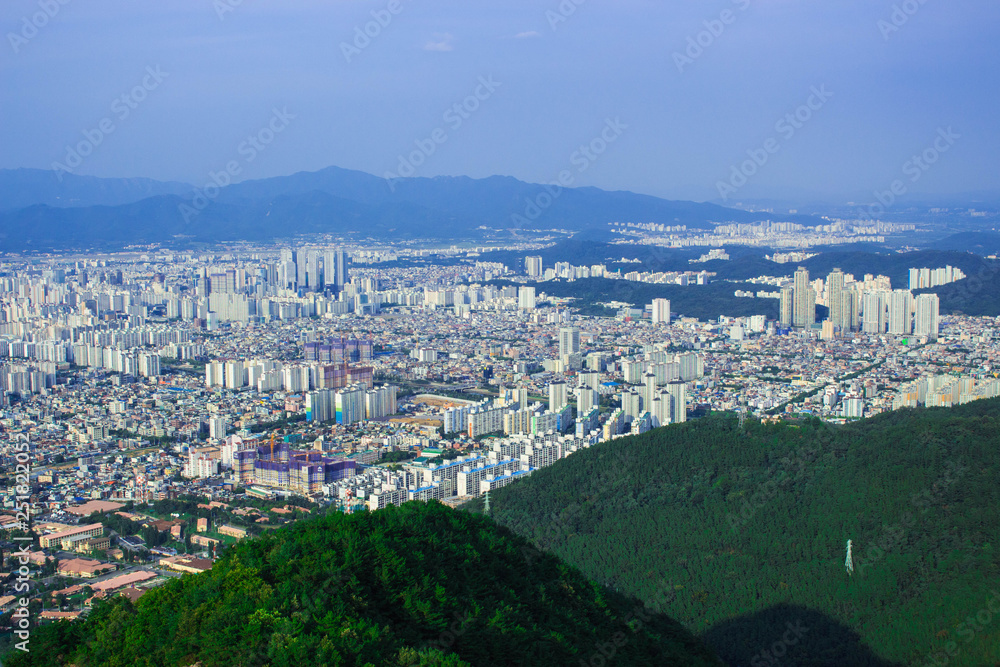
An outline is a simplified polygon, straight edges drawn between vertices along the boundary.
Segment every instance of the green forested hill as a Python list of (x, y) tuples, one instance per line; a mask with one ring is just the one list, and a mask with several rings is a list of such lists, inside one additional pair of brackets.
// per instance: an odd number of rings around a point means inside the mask
[[(719, 415), (609, 442), (578, 453), (491, 495), (493, 518), (570, 562), (594, 580), (641, 599), (696, 631), (731, 665), (802, 665), (927, 664), (1000, 665), (1000, 399), (949, 409), (903, 410), (839, 428), (813, 421), (767, 425), (749, 422), (741, 432), (735, 417)], [(854, 575), (845, 572), (845, 545), (853, 539)]]
[(675, 621), (642, 608), (642, 604), (589, 582), (576, 570), (551, 555), (534, 554), (530, 562), (522, 555), (531, 551), (527, 542), (487, 519), (432, 503), (417, 502), (374, 512), (306, 520), (233, 547), (209, 572), (176, 580), (141, 597), (135, 605), (123, 600), (97, 605), (86, 622), (48, 625), (31, 631), (31, 653), (8, 655), (5, 666), (74, 664), (80, 667), (164, 665), (234, 666), (243, 665), (301, 666), (306, 665), (449, 666), (618, 664), (623, 665), (718, 665), (710, 651)]

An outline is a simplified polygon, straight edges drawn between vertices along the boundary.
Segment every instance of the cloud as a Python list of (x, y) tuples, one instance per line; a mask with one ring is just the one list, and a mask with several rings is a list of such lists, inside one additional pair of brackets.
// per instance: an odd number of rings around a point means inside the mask
[(435, 33), (433, 36), (433, 40), (426, 43), (423, 48), (426, 51), (434, 51), (443, 52), (452, 51), (453, 49), (452, 43), (453, 37), (450, 33)]
[(540, 37), (542, 35), (538, 32), (533, 30), (531, 31), (526, 31), (518, 33), (512, 37), (515, 39), (523, 39), (536, 37)]

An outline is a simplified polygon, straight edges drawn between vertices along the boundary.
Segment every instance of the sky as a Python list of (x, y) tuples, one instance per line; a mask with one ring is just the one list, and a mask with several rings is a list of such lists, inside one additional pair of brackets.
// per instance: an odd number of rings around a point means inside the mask
[(0, 168), (32, 167), (105, 177), (145, 177), (199, 184), (235, 163), (232, 180), (253, 179), (337, 166), (382, 175), (509, 175), (529, 182), (552, 182), (567, 168), (575, 174), (574, 184), (700, 201), (757, 198), (868, 201), (900, 180), (908, 197), (999, 191), (1000, 4), (993, 0), (836, 0), (830, 3), (783, 0), (712, 0), (698, 3), (667, 0), (471, 0), (445, 3), (438, 0), (3, 0), (0, 12), (5, 44), (0, 45)]

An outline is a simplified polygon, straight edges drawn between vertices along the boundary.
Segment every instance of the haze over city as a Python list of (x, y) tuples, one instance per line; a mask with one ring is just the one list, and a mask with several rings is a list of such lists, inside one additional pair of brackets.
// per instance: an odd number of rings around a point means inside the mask
[[(782, 148), (748, 184), (740, 196), (797, 200), (869, 201), (873, 192), (900, 176), (903, 163), (932, 144), (939, 128), (952, 128), (964, 139), (910, 190), (910, 195), (997, 194), (994, 154), (1000, 137), (992, 115), (1000, 100), (987, 74), (1000, 66), (993, 26), (1000, 20), (1000, 8), (988, 1), (883, 3), (855, 0), (830, 4), (737, 0), (695, 5), (681, 2), (520, 2), (458, 4), (399, 0), (396, 13), (388, 13), (388, 2), (198, 2), (163, 5), (114, 2), (56, 3), (59, 12), (33, 35), (23, 22), (41, 9), (36, 2), (18, 0), (0, 8), (8, 43), (0, 62), (9, 91), (0, 138), (4, 146), (1, 166), (45, 168), (65, 160), (67, 149), (107, 116), (116, 129), (75, 173), (112, 177), (145, 177), (202, 184), (208, 173), (234, 157), (238, 144), (266, 123), (275, 107), (296, 116), (289, 129), (240, 175), (242, 179), (283, 175), (335, 165), (381, 176), (438, 127), (449, 137), (417, 170), (417, 175), (510, 175), (529, 182), (549, 182), (569, 164), (571, 154), (596, 136), (607, 118), (620, 118), (629, 130), (579, 178), (579, 184), (699, 201), (719, 199), (717, 183), (769, 137), (779, 138)], [(807, 102), (812, 87), (825, 86), (833, 95), (792, 138), (775, 131), (775, 124)], [(500, 84), (459, 127), (443, 118), (447, 110), (474, 94), (480, 77), (491, 77)], [(165, 76), (125, 118), (112, 102), (142, 83), (147, 67), (158, 68)]]

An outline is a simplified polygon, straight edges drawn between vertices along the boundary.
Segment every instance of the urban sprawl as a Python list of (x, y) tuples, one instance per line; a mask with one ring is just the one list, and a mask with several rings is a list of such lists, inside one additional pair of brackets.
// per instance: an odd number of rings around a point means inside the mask
[[(454, 505), (488, 493), (596, 443), (725, 410), (771, 420), (801, 414), (839, 422), (918, 405), (946, 407), (1000, 394), (996, 368), (1000, 351), (996, 318), (941, 316), (937, 294), (913, 292), (967, 279), (954, 267), (912, 267), (905, 287), (873, 271), (857, 277), (836, 269), (821, 277), (795, 265), (811, 255), (787, 252), (774, 260), (789, 264), (789, 276), (755, 279), (764, 289), (734, 296), (780, 299), (780, 316), (719, 317), (705, 322), (671, 311), (670, 300), (615, 305), (614, 316), (581, 316), (571, 300), (546, 294), (550, 282), (599, 277), (696, 288), (714, 280), (714, 274), (699, 270), (654, 273), (565, 262), (548, 266), (528, 247), (518, 267), (479, 260), (483, 248), (427, 250), (393, 247), (299, 244), (287, 247), (186, 251), (146, 248), (95, 256), (6, 257), (0, 267), (0, 456), (3, 482), (0, 614), (22, 605), (24, 572), (44, 619), (72, 618), (85, 612), (94, 598), (120, 594), (135, 598), (170, 578), (207, 569), (225, 546), (332, 505), (345, 513), (430, 498)], [(727, 260), (726, 252), (714, 248), (698, 261)], [(622, 228), (622, 235), (672, 231)]]

